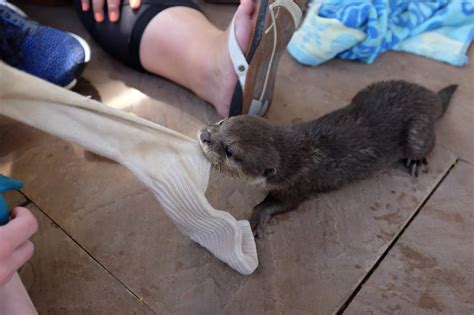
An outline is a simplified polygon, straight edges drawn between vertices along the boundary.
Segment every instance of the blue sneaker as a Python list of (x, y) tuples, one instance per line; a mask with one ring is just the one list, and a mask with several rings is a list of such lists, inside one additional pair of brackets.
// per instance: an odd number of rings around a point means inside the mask
[(57, 85), (67, 88), (72, 88), (76, 83), (90, 59), (90, 48), (85, 40), (74, 34), (63, 32), (56, 29), (44, 26), (27, 18), (21, 10), (8, 3), (0, 3), (0, 60), (18, 69), (41, 78)]

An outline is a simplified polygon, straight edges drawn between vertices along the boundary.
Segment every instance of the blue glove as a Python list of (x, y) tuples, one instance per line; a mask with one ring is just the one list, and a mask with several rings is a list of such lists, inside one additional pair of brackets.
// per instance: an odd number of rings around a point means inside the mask
[(0, 226), (5, 224), (8, 223), (9, 219), (9, 207), (3, 196), (3, 192), (14, 190), (18, 190), (23, 187), (23, 182), (1, 175), (0, 176)]

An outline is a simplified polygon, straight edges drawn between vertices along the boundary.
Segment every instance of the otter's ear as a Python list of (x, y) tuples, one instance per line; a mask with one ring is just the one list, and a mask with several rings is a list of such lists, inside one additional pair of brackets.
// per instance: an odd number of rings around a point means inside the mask
[(265, 172), (264, 170), (263, 176), (268, 177), (274, 175), (276, 173), (276, 169), (274, 168), (267, 168), (266, 170), (265, 168)]

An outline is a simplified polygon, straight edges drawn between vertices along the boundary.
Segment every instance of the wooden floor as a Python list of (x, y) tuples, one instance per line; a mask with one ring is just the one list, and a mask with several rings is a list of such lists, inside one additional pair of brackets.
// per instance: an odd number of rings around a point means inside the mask
[[(268, 228), (264, 239), (257, 241), (260, 265), (252, 276), (242, 276), (214, 258), (211, 254), (181, 234), (164, 213), (152, 194), (124, 167), (86, 152), (79, 147), (2, 117), (0, 123), (0, 173), (24, 180), (27, 186), (20, 193), (8, 195), (12, 203), (27, 205), (39, 220), (40, 230), (33, 240), (36, 247), (34, 257), (21, 271), (21, 276), (38, 310), (43, 314), (324, 314), (332, 313), (472, 314), (474, 309), (474, 145), (472, 140), (474, 115), (474, 66), (458, 68), (408, 54), (388, 52), (371, 65), (335, 60), (316, 68), (302, 67), (285, 54), (279, 71), (273, 104), (266, 118), (277, 123), (292, 123), (313, 118), (347, 104), (356, 92), (371, 82), (386, 79), (406, 79), (436, 90), (452, 83), (461, 84), (447, 113), (437, 126), (437, 147), (430, 158), (431, 173), (413, 179), (401, 165), (382, 172), (371, 178), (307, 202), (296, 211), (273, 220)], [(132, 70), (113, 60), (93, 43), (70, 8), (40, 8), (27, 5), (26, 12), (44, 23), (80, 34), (91, 43), (93, 57), (76, 91), (191, 136), (202, 125), (219, 119), (211, 107), (188, 91), (161, 78)], [(207, 194), (214, 206), (225, 209), (240, 219), (248, 216), (252, 208), (262, 197), (262, 193), (214, 174)], [(232, 16), (233, 6), (204, 5), (204, 10), (217, 25), (224, 28)], [(474, 62), (474, 53), (472, 48), (469, 55)]]

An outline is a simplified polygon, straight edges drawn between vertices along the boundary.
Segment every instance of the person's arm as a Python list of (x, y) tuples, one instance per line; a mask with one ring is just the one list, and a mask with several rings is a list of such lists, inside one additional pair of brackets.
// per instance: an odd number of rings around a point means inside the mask
[(11, 221), (5, 225), (0, 227), (0, 287), (6, 284), (17, 270), (27, 261), (31, 258), (34, 248), (34, 244), (28, 239), (37, 231), (38, 227), (37, 221), (28, 209), (22, 207), (18, 207), (13, 209), (11, 216)]
[[(121, 0), (81, 0), (81, 5), (84, 12), (89, 11), (92, 2), (92, 8), (94, 13), (94, 17), (96, 22), (100, 23), (104, 21), (104, 6), (107, 2), (108, 12), (108, 17), (111, 22), (117, 22), (120, 17), (120, 8)], [(131, 9), (138, 9), (141, 4), (141, 0), (129, 0)]]
[(33, 304), (16, 271), (31, 258), (34, 248), (33, 244), (29, 239), (38, 229), (37, 221), (28, 209), (21, 207), (13, 209), (10, 222), (3, 226), (0, 226), (0, 315), (13, 314), (37, 314)]
[(0, 315), (18, 314), (25, 315), (29, 315), (38, 314), (18, 274), (14, 272), (14, 274), (8, 283), (2, 287), (0, 287)]

